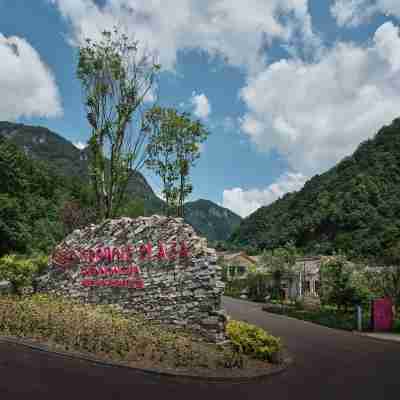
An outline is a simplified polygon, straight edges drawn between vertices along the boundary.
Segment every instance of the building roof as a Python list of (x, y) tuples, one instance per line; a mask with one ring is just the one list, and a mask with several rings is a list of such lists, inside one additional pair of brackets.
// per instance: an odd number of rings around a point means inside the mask
[(253, 257), (248, 255), (244, 252), (229, 253), (227, 252), (220, 252), (216, 254), (221, 257), (226, 261), (228, 262), (238, 257), (241, 257), (250, 262), (254, 264), (258, 263), (257, 262)]

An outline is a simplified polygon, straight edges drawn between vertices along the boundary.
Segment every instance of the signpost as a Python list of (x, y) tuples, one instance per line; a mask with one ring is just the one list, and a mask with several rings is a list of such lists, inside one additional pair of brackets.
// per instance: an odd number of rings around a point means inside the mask
[(362, 330), (362, 309), (360, 305), (358, 305), (356, 306), (357, 314), (357, 330), (361, 332)]

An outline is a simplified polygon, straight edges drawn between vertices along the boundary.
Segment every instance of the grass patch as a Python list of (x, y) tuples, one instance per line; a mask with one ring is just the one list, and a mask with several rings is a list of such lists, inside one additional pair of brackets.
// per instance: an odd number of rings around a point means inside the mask
[[(352, 310), (346, 313), (338, 311), (330, 306), (317, 308), (314, 310), (306, 310), (297, 308), (293, 306), (283, 305), (268, 305), (263, 308), (269, 312), (275, 313), (311, 322), (332, 328), (350, 331), (357, 329), (357, 323), (355, 311)], [(370, 329), (370, 313), (364, 310), (363, 315), (362, 328), (366, 331)]]
[(400, 320), (396, 320), (394, 324), (393, 330), (395, 333), (399, 333), (400, 335)]
[[(155, 366), (168, 369), (191, 368), (221, 369), (244, 368), (251, 364), (253, 354), (242, 351), (230, 343), (224, 346), (205, 342), (191, 332), (176, 328), (148, 322), (140, 316), (127, 316), (109, 306), (89, 304), (72, 301), (64, 298), (37, 294), (30, 296), (0, 296), (0, 335), (29, 339), (43, 343), (58, 349), (90, 354), (107, 360), (127, 363), (134, 366)], [(263, 360), (272, 360), (266, 356)]]

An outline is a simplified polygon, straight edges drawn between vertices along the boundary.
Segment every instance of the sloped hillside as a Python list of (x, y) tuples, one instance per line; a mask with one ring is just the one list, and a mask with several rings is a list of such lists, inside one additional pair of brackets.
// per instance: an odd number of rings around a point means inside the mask
[(200, 233), (206, 236), (208, 239), (213, 241), (218, 240), (222, 240), (228, 238), (227, 232), (233, 232), (235, 228), (239, 225), (242, 219), (241, 217), (231, 211), (216, 204), (208, 200), (200, 199), (196, 201), (186, 203), (185, 208), (185, 219)]
[[(80, 150), (63, 137), (43, 127), (26, 125), (0, 121), (0, 135), (16, 145), (31, 158), (44, 161), (50, 165), (53, 170), (64, 177), (78, 179), (84, 182), (88, 182), (88, 157), (87, 150)], [(237, 226), (241, 219), (238, 215), (207, 200), (186, 203), (185, 214), (185, 220), (195, 228), (198, 233), (205, 236), (210, 240), (226, 240)], [(134, 172), (128, 184), (128, 193), (134, 198), (144, 200), (145, 215), (164, 214), (165, 203), (155, 193), (144, 177), (140, 172)]]
[(379, 256), (387, 249), (399, 242), (400, 236), (400, 119), (395, 119), (391, 125), (385, 126), (370, 140), (363, 142), (351, 156), (345, 158), (330, 170), (309, 180), (300, 191), (288, 194), (267, 207), (262, 207), (243, 220), (240, 226), (228, 240), (233, 244), (245, 246), (255, 246), (258, 250), (279, 246), (290, 240), (309, 253), (329, 253), (340, 250), (352, 255)]

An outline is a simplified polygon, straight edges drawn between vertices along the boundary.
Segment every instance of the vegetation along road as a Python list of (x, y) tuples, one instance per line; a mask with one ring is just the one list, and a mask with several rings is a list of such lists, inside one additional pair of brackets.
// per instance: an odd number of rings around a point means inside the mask
[(294, 363), (284, 373), (259, 381), (232, 384), (185, 381), (150, 375), (127, 369), (106, 367), (82, 361), (56, 356), (14, 345), (0, 342), (0, 399), (9, 400), (25, 398), (56, 399), (116, 399), (163, 398), (186, 399), (201, 398), (254, 399), (261, 395), (264, 399), (375, 399), (397, 399), (400, 392), (400, 345), (396, 343), (382, 342), (354, 335), (350, 332), (338, 331), (282, 316), (270, 314), (261, 310), (261, 305), (246, 301), (228, 298), (224, 298), (224, 307), (233, 318), (240, 319), (259, 325), (273, 334), (282, 337), (294, 359)]

